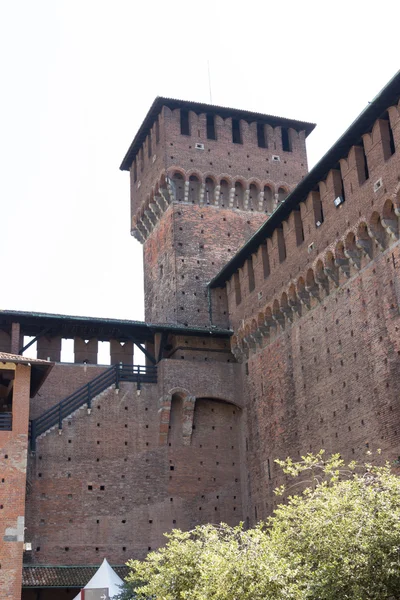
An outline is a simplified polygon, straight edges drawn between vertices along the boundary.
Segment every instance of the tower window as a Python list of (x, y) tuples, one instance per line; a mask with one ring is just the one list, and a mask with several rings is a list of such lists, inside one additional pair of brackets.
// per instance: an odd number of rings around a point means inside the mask
[(232, 139), (233, 143), (241, 144), (242, 142), (240, 123), (241, 122), (237, 119), (232, 119)]
[(184, 135), (190, 135), (189, 114), (188, 110), (184, 109), (180, 109), (180, 124), (181, 134)]
[(287, 152), (291, 152), (292, 150), (291, 140), (289, 134), (289, 132), (288, 128), (282, 127), (281, 128), (282, 146), (282, 150)]
[(207, 119), (206, 123), (207, 127), (207, 139), (216, 140), (215, 122), (215, 118), (214, 115), (211, 115), (207, 114), (206, 119)]
[(262, 148), (266, 148), (267, 147), (266, 140), (265, 132), (265, 128), (264, 124), (260, 123), (257, 123), (257, 137), (258, 147)]
[(148, 157), (150, 158), (152, 155), (152, 142), (151, 133), (150, 131), (148, 138)]

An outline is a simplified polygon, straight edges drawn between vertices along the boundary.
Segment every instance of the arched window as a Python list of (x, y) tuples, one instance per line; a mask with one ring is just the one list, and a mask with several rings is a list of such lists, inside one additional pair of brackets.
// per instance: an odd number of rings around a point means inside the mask
[(278, 202), (280, 203), (284, 201), (288, 195), (288, 191), (284, 188), (283, 187), (279, 187), (278, 192)]
[(200, 186), (200, 182), (197, 176), (193, 175), (191, 175), (189, 179), (189, 202), (194, 203), (198, 203), (199, 201)]
[(264, 186), (264, 209), (267, 214), (271, 214), (273, 212), (274, 208), (274, 201), (273, 190), (268, 186)]
[(183, 202), (184, 200), (184, 180), (182, 175), (178, 172), (173, 175), (172, 180), (174, 188), (175, 194), (175, 200), (179, 202)]
[(251, 184), (249, 188), (249, 198), (250, 210), (258, 210), (258, 206), (259, 192), (258, 188), (255, 184)]
[(227, 207), (229, 203), (230, 186), (228, 182), (224, 178), (220, 183), (220, 205), (223, 207)]
[(209, 178), (206, 178), (205, 183), (205, 203), (208, 204), (212, 204), (214, 200), (215, 192), (215, 185), (213, 179)]
[(243, 186), (241, 182), (236, 182), (235, 185), (235, 207), (239, 209), (243, 209), (244, 201), (244, 190)]

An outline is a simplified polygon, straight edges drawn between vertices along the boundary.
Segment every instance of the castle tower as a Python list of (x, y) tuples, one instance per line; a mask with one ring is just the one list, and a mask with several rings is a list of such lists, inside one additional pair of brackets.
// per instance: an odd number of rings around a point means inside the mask
[[(205, 327), (209, 325), (207, 283), (251, 236), (287, 195), (307, 173), (305, 138), (315, 128), (312, 124), (245, 111), (158, 97), (154, 102), (121, 164), (121, 170), (130, 170), (132, 233), (144, 246), (145, 319), (149, 322), (164, 322)], [(223, 327), (228, 325), (227, 311), (222, 308), (215, 324)]]

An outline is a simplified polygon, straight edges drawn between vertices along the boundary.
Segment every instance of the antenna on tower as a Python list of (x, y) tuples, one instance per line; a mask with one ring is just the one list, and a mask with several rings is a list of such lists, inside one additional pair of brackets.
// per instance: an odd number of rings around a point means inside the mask
[(210, 104), (212, 104), (212, 96), (211, 81), (210, 66), (210, 62), (211, 61), (207, 60), (208, 74), (209, 88)]

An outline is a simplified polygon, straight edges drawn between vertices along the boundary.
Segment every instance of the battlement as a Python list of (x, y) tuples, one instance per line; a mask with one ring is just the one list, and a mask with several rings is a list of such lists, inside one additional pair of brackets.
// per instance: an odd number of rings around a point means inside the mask
[[(315, 128), (313, 124), (240, 110), (158, 97), (153, 104), (122, 163), (121, 170), (130, 170), (131, 192), (131, 233), (144, 247), (145, 312), (146, 320), (205, 326), (209, 323), (207, 283), (287, 196), (307, 173), (305, 138)], [(227, 323), (227, 311), (222, 309), (217, 324), (223, 328)]]
[(315, 128), (313, 124), (267, 115), (197, 103), (157, 98), (150, 110), (121, 165), (121, 169), (131, 171), (132, 234), (143, 243), (171, 202), (218, 206), (249, 211), (258, 211), (270, 214), (278, 203), (282, 201), (307, 172), (307, 161), (304, 138)]
[(399, 76), (396, 76), (376, 99), (267, 221), (211, 282), (211, 287), (216, 288), (226, 285), (230, 322), (238, 334), (233, 340), (238, 355), (244, 350), (248, 355), (249, 345), (254, 348), (254, 340), (262, 340), (268, 333), (291, 322), (299, 314), (321, 300), (331, 288), (339, 285), (398, 239), (400, 206), (400, 159)]

